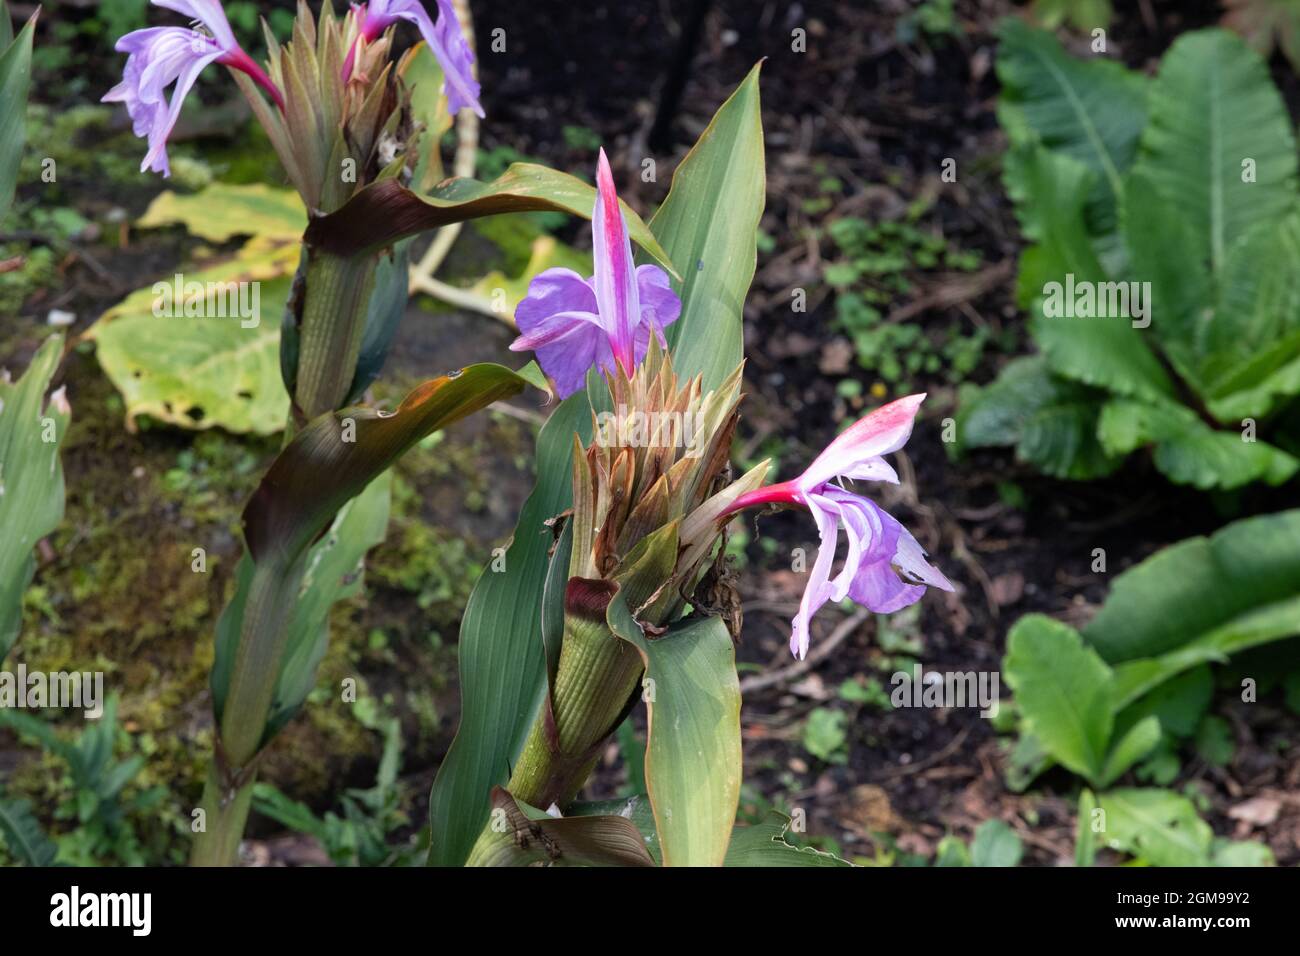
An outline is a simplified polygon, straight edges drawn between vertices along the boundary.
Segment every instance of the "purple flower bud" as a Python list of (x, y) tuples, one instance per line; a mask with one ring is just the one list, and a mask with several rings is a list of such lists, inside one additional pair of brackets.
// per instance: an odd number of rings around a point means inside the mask
[(634, 266), (627, 228), (620, 208), (607, 158), (601, 149), (597, 179), (598, 189), (592, 219), (594, 239), (594, 276), (586, 280), (570, 269), (547, 269), (532, 280), (527, 297), (516, 308), (515, 319), (521, 334), (509, 347), (515, 351), (532, 350), (562, 399), (582, 388), (588, 371), (594, 366), (612, 374), (617, 364), (629, 378), (648, 351), (651, 333), (667, 347), (662, 330), (677, 320), (682, 306), (663, 269), (653, 265)]

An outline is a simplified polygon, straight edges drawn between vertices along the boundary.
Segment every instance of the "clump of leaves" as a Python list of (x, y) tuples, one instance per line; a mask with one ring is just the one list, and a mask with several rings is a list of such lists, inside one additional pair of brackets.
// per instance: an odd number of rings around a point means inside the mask
[(1213, 687), (1210, 664), (1251, 649), (1300, 635), (1300, 510), (1236, 521), (1209, 538), (1197, 537), (1173, 545), (1117, 577), (1107, 602), (1082, 632), (1038, 613), (1025, 616), (1011, 629), (1003, 671), (1014, 694), (1021, 736), (1011, 756), (1009, 783), (1021, 790), (1051, 765), (1060, 764), (1097, 788), (1104, 829), (1082, 832), (1091, 810), (1081, 813), (1081, 840), (1100, 833), (1107, 845), (1159, 865), (1213, 865), (1269, 862), (1267, 849), (1217, 840), (1186, 798), (1163, 790), (1111, 789), (1131, 768), (1139, 780), (1167, 785), (1178, 775), (1178, 747), (1189, 743), (1208, 764), (1223, 765), (1233, 758), (1232, 742), (1223, 719), (1208, 713)]
[(1202, 488), (1232, 488), (1258, 481), (1279, 485), (1294, 476), (1300, 460), (1260, 438), (1300, 393), (1300, 222), (1296, 185), (1296, 146), (1287, 112), (1259, 57), (1231, 32), (1208, 30), (1185, 34), (1171, 47), (1153, 81), (1100, 57), (1087, 62), (1071, 59), (1052, 36), (1011, 20), (1004, 26), (997, 70), (1004, 86), (998, 114), (1011, 142), (1003, 173), (1028, 245), (1019, 261), (1018, 300), (1031, 314), (1032, 332), (1041, 354), (1011, 362), (993, 385), (963, 394), (956, 447), (1015, 446), (1018, 457), (1055, 476), (1085, 479), (1108, 475), (1132, 452), (1150, 448), (1156, 467), (1172, 481)]
[(835, 324), (851, 338), (859, 364), (892, 385), (907, 386), (916, 375), (944, 375), (957, 382), (970, 373), (978, 363), (989, 336), (983, 328), (966, 335), (956, 323), (936, 343), (919, 323), (890, 321), (885, 312), (888, 305), (913, 291), (909, 273), (936, 270), (971, 272), (980, 266), (979, 254), (957, 250), (938, 234), (921, 229), (917, 221), (924, 210), (914, 207), (904, 220), (873, 223), (851, 216), (832, 221), (827, 229), (839, 255), (824, 271), (825, 281), (836, 289)]

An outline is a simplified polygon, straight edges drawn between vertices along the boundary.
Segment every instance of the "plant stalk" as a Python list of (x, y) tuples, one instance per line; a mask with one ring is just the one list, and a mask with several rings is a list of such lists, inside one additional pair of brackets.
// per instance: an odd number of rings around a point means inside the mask
[(346, 404), (354, 377), (364, 335), (378, 259), (377, 255), (342, 257), (313, 248), (309, 250), (300, 320), (299, 350), (294, 401), (307, 421)]

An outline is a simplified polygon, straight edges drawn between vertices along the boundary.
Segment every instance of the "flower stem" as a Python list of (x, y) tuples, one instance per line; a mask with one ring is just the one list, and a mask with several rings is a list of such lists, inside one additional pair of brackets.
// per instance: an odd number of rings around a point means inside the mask
[(566, 593), (565, 631), (558, 666), (550, 693), (532, 727), (506, 789), (518, 800), (543, 810), (555, 804), (562, 808), (573, 800), (594, 767), (602, 743), (616, 730), (637, 686), (644, 664), (635, 648), (616, 637), (604, 622), (604, 611), (614, 591), (608, 581), (573, 579)]
[(351, 388), (363, 338), (378, 259), (375, 255), (342, 257), (311, 248), (308, 253), (304, 296), (300, 316), (300, 339), (295, 392), (295, 402), (307, 420), (344, 406)]

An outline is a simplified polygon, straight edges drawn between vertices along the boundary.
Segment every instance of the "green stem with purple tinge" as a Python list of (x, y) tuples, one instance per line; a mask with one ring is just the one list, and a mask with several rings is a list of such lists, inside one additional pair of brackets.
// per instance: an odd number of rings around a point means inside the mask
[[(605, 611), (617, 588), (612, 582), (574, 578), (566, 588), (564, 633), (560, 656), (551, 690), (532, 726), (506, 789), (519, 801), (544, 810), (553, 804), (563, 808), (572, 802), (594, 768), (603, 742), (614, 732), (640, 682), (644, 661), (635, 647), (617, 637), (606, 624)], [(490, 819), (465, 865), (482, 865), (498, 856), (489, 852), (499, 841)]]

